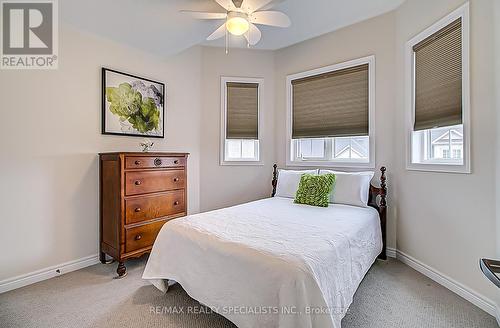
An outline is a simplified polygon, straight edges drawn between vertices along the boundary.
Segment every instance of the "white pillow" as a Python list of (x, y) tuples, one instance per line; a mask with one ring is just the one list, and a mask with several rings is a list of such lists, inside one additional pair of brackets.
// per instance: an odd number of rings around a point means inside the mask
[(300, 179), (301, 179), (301, 175), (305, 173), (318, 175), (318, 169), (312, 170), (289, 170), (279, 169), (278, 172), (278, 180), (277, 185), (276, 192), (275, 196), (281, 197), (294, 198), (299, 185)]
[(333, 203), (350, 205), (362, 207), (367, 207), (371, 179), (372, 179), (375, 173), (370, 171), (366, 172), (345, 172), (326, 170), (320, 170), (319, 175), (330, 173), (332, 173), (336, 175), (335, 185), (333, 191), (330, 195), (330, 202)]

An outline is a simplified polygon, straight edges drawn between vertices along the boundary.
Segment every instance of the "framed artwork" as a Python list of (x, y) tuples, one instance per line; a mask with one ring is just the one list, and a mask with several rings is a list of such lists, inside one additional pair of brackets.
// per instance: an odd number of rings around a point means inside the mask
[(102, 68), (102, 134), (134, 136), (160, 138), (164, 138), (165, 114), (165, 84), (163, 83), (105, 68)]

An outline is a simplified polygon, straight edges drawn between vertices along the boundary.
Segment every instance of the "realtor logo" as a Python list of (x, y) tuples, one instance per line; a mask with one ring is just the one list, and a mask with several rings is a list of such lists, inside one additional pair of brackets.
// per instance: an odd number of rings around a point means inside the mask
[(57, 52), (58, 31), (57, 16), (57, 4), (56, 0), (34, 0), (30, 1), (1, 1), (1, 15), (2, 23), (0, 69), (56, 69), (58, 61)]

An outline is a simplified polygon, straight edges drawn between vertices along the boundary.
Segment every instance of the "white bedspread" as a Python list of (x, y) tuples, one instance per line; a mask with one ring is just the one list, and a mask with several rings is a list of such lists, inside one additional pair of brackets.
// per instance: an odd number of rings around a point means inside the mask
[(178, 281), (190, 296), (226, 317), (241, 328), (248, 327), (329, 327), (340, 328), (341, 320), (345, 314), (362, 279), (382, 249), (381, 232), (378, 213), (375, 209), (332, 204), (327, 208), (294, 204), (292, 199), (276, 197), (177, 219), (164, 225), (156, 240), (143, 275), (160, 289), (164, 289), (162, 278)]

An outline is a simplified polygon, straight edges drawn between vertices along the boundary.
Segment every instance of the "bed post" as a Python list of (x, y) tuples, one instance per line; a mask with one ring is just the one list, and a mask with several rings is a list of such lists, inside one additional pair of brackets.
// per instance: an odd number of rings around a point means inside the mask
[(386, 173), (386, 167), (380, 167), (381, 174), (380, 181), (380, 188), (379, 193), (380, 197), (379, 212), (381, 223), (382, 236), (383, 248), (379, 258), (385, 260), (387, 259), (386, 250), (386, 235), (387, 205), (386, 198), (387, 192), (385, 171)]
[(276, 192), (277, 182), (277, 164), (274, 164), (273, 167), (273, 171), (272, 188), (273, 186), (271, 197), (274, 197)]

